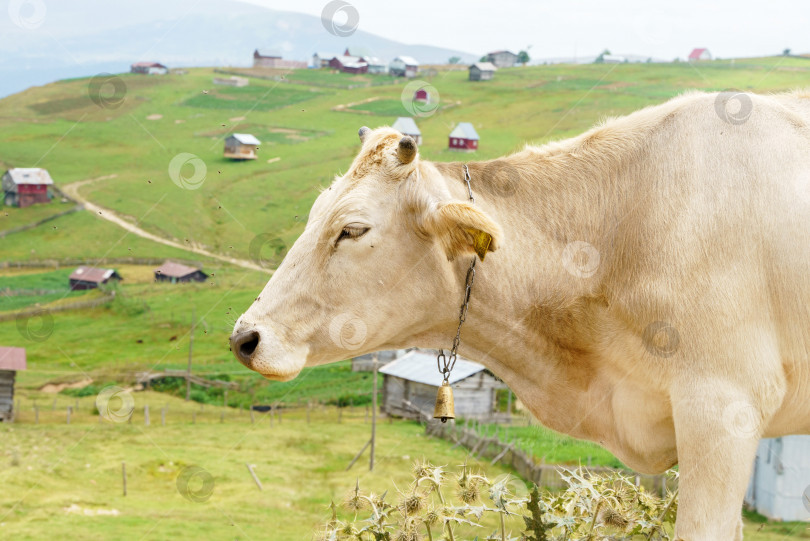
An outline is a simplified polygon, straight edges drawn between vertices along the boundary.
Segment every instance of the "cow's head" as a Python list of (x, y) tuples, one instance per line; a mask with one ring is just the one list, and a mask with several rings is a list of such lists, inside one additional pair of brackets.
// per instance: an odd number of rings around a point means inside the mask
[(311, 210), (307, 226), (252, 306), (236, 321), (230, 347), (240, 362), (270, 379), (290, 380), (304, 367), (336, 361), (376, 350), (413, 345), (410, 341), (427, 336), (435, 329), (448, 323), (452, 329), (458, 310), (460, 277), (451, 261), (463, 255), (486, 255), (480, 239), (491, 235), (490, 252), (499, 247), (500, 229), (490, 217), (463, 198), (451, 196), (447, 182), (431, 163), (420, 161), (415, 140), (387, 127), (372, 131), (365, 127), (359, 131), (362, 147), (348, 172), (320, 194)]

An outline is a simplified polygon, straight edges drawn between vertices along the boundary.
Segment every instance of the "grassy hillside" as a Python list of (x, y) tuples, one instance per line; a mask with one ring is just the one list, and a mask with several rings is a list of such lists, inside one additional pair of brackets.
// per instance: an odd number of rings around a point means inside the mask
[[(301, 231), (302, 223), (319, 189), (347, 167), (358, 146), (356, 131), (361, 124), (384, 125), (407, 113), (399, 101), (405, 83), (385, 76), (350, 76), (319, 71), (296, 71), (277, 81), (253, 78), (247, 88), (214, 87), (212, 69), (189, 69), (187, 74), (155, 77), (120, 74), (123, 100), (108, 108), (98, 106), (88, 97), (89, 79), (79, 79), (51, 84), (0, 100), (0, 163), (17, 166), (37, 165), (48, 168), (58, 185), (110, 175), (117, 177), (90, 183), (80, 189), (93, 201), (131, 217), (151, 232), (199, 243), (215, 251), (247, 258), (250, 241), (259, 233), (271, 233), (289, 245)], [(528, 141), (537, 143), (577, 134), (605, 116), (624, 114), (694, 88), (710, 90), (733, 88), (763, 92), (787, 90), (808, 84), (810, 61), (790, 58), (770, 58), (690, 64), (562, 65), (501, 69), (492, 82), (469, 83), (464, 70), (442, 71), (425, 79), (440, 93), (440, 106), (435, 115), (418, 120), (425, 141), (420, 150), (427, 159), (450, 160), (460, 157), (445, 148), (450, 125), (459, 121), (473, 121), (482, 138), (479, 152), (470, 158), (491, 158), (518, 149)], [(200, 189), (185, 190), (172, 183), (168, 170), (171, 159), (179, 153), (191, 153), (203, 159), (208, 173)], [(263, 140), (258, 161), (243, 164), (222, 159), (222, 137), (233, 131), (253, 132)], [(71, 225), (77, 237), (94, 238), (94, 226), (88, 221)], [(89, 256), (100, 256), (97, 246), (78, 247)], [(27, 257), (17, 248), (13, 257)]]
[[(150, 232), (235, 257), (250, 259), (249, 246), (255, 236), (268, 233), (277, 262), (302, 231), (310, 206), (321, 188), (348, 166), (358, 148), (357, 127), (384, 125), (407, 113), (400, 100), (405, 83), (384, 76), (333, 74), (326, 71), (295, 71), (278, 80), (251, 77), (250, 87), (238, 89), (213, 86), (213, 69), (189, 69), (187, 74), (161, 77), (119, 75), (123, 99), (100, 106), (88, 96), (90, 79), (63, 80), (0, 100), (0, 167), (45, 166), (59, 186), (92, 179), (78, 190), (91, 201), (115, 211)], [(18, 375), (24, 397), (47, 400), (37, 389), (45, 383), (93, 379), (92, 395), (109, 383), (132, 384), (136, 371), (186, 367), (192, 312), (198, 323), (194, 335), (194, 371), (202, 376), (238, 382), (239, 390), (228, 394), (229, 405), (333, 401), (348, 397), (358, 404), (371, 392), (370, 374), (352, 373), (346, 363), (309, 369), (291, 383), (269, 383), (235, 362), (226, 341), (236, 317), (252, 302), (267, 280), (267, 274), (239, 269), (135, 236), (87, 211), (79, 211), (0, 238), (1, 261), (22, 262), (72, 258), (101, 263), (120, 258), (174, 258), (201, 261), (213, 277), (204, 284), (175, 285), (151, 283), (149, 266), (116, 266), (124, 277), (113, 302), (91, 309), (49, 313), (40, 321), (0, 321), (0, 344), (27, 347), (29, 370)], [(733, 88), (762, 92), (790, 90), (810, 84), (810, 61), (785, 57), (691, 64), (563, 65), (502, 69), (491, 82), (468, 83), (465, 71), (440, 71), (424, 78), (441, 94), (435, 115), (417, 120), (423, 133), (422, 156), (431, 160), (488, 159), (519, 149), (522, 145), (575, 135), (605, 117), (624, 114), (694, 88), (710, 90)], [(188, 463), (202, 461), (206, 449), (221, 447), (228, 435), (216, 426), (150, 432), (148, 438), (134, 426), (92, 429), (79, 453), (52, 474), (35, 463), (0, 471), (1, 484), (32, 491), (32, 498), (14, 509), (14, 523), (0, 537), (35, 537), (44, 516), (58, 515), (60, 522), (89, 538), (118, 537), (122, 527), (147, 529), (162, 516), (156, 537), (168, 537), (182, 527), (216, 533), (213, 538), (239, 535), (222, 514), (166, 499), (170, 483), (163, 477), (126, 502), (86, 484), (76, 471), (86, 459), (97, 483), (113, 483), (121, 457), (128, 452), (146, 480), (156, 460), (166, 459), (148, 440)], [(363, 443), (360, 430), (343, 446), (341, 432), (324, 428), (325, 439), (310, 441), (309, 436), (261, 432), (237, 465), (256, 456), (269, 440), (274, 447), (261, 456), (273, 469), (271, 485), (281, 491), (294, 475), (318, 485)], [(232, 498), (220, 505), (255, 537), (292, 507), (301, 523), (286, 524), (292, 538), (302, 538), (326, 500), (313, 488), (290, 506), (247, 498), (245, 487), (227, 484)], [(69, 270), (12, 268), (0, 270), (0, 290), (54, 290), (0, 297), (0, 312), (38, 305), (45, 309), (83, 293), (69, 293), (64, 286)], [(521, 445), (549, 461), (616, 463), (611, 454), (537, 428), (514, 429)], [(72, 427), (3, 428), (5, 459), (38, 444), (52, 450), (82, 444)], [(170, 179), (169, 164), (178, 153), (192, 153), (202, 160), (208, 173), (199, 189), (183, 189)], [(256, 162), (233, 162), (222, 159), (222, 139), (231, 131), (255, 133), (263, 142)], [(57, 201), (50, 205), (0, 211), (0, 232), (38, 221), (70, 207)], [(447, 136), (454, 122), (472, 121), (482, 138), (477, 154), (461, 155), (446, 150)], [(89, 517), (64, 514), (68, 494), (90, 507), (127, 505), (124, 517)], [(462, 460), (447, 448), (426, 448), (409, 429), (401, 454), (434, 453), (433, 461)], [(160, 383), (161, 400), (173, 400), (184, 391), (176, 380)], [(302, 448), (313, 449), (312, 456), (287, 471), (277, 469)], [(195, 400), (222, 403), (222, 391), (194, 389)], [(44, 339), (31, 335), (28, 325), (45, 327)], [(22, 471), (30, 465), (37, 474), (32, 483)], [(340, 460), (328, 457), (335, 444)], [(194, 169), (187, 163), (181, 173), (191, 175)], [(13, 497), (0, 503), (11, 511)], [(751, 533), (748, 539), (776, 539)], [(195, 446), (176, 447), (190, 438)], [(318, 461), (328, 465), (311, 472)]]

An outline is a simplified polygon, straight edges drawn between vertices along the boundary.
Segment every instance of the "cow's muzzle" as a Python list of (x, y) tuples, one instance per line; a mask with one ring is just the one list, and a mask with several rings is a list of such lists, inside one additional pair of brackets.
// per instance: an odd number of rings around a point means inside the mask
[(249, 330), (232, 334), (230, 340), (231, 350), (239, 361), (248, 368), (253, 369), (252, 363), (253, 357), (259, 345), (260, 335), (256, 330)]

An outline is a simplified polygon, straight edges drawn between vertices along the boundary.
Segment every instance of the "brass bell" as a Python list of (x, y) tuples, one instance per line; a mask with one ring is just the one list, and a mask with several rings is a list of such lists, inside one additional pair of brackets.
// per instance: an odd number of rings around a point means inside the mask
[(455, 419), (454, 408), (454, 401), (452, 389), (447, 381), (444, 381), (438, 389), (433, 418), (440, 419), (442, 423), (446, 423), (448, 419)]

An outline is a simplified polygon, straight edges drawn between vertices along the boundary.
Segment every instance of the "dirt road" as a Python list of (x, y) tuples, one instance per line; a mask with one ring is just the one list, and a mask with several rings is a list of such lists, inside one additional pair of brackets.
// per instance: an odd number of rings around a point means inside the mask
[(160, 237), (141, 228), (125, 219), (114, 211), (92, 203), (82, 196), (79, 189), (83, 186), (98, 181), (116, 178), (117, 174), (99, 177), (70, 183), (59, 188), (67, 197), (82, 205), (87, 210), (97, 217), (109, 221), (135, 235), (148, 240), (222, 261), (243, 268), (265, 272), (272, 274), (271, 270), (263, 267), (251, 261), (236, 258), (212, 252), (196, 245), (183, 243), (175, 239)]

